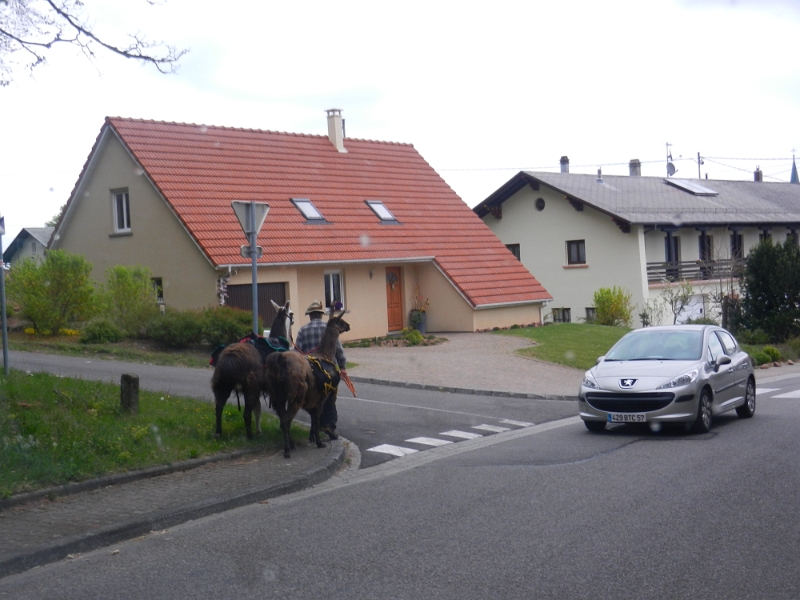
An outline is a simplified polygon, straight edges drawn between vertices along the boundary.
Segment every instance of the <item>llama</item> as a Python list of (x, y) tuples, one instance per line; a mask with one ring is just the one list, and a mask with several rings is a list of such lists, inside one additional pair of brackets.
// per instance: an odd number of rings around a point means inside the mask
[(222, 411), (231, 393), (235, 390), (238, 398), (241, 391), (245, 402), (244, 418), (246, 433), (249, 440), (253, 438), (251, 423), (253, 414), (255, 415), (256, 433), (261, 433), (261, 406), (260, 397), (264, 388), (264, 363), (268, 355), (277, 351), (289, 350), (291, 337), (291, 328), (293, 317), (288, 300), (282, 308), (273, 301), (273, 306), (278, 312), (273, 322), (269, 340), (251, 334), (239, 342), (226, 346), (212, 357), (212, 364), (216, 365), (211, 384), (215, 399), (216, 419), (215, 439), (219, 439), (222, 433)]
[(319, 438), (320, 417), (324, 403), (336, 390), (340, 380), (339, 369), (335, 360), (336, 345), (340, 334), (350, 330), (349, 324), (341, 318), (344, 310), (336, 316), (332, 308), (319, 348), (312, 355), (305, 356), (299, 352), (274, 353), (267, 358), (264, 381), (266, 390), (270, 397), (270, 405), (279, 417), (284, 439), (284, 458), (290, 458), (290, 450), (295, 448), (290, 435), (291, 422), (301, 408), (308, 412), (311, 418), (310, 440), (314, 440), (318, 449), (326, 446)]

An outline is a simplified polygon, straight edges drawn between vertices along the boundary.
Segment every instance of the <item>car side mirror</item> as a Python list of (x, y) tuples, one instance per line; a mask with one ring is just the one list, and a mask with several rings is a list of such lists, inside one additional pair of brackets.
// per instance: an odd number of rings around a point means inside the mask
[(719, 370), (722, 366), (727, 365), (731, 363), (731, 359), (728, 355), (723, 355), (718, 358), (715, 364), (715, 370)]
[(596, 364), (598, 364), (602, 362), (604, 360), (605, 356), (604, 355), (599, 357), (598, 357), (596, 361)]

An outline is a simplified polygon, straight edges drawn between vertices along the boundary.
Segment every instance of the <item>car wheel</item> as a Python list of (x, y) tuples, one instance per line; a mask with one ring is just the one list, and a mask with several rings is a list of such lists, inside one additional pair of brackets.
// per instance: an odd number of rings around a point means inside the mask
[(693, 429), (695, 433), (708, 433), (711, 429), (712, 424), (711, 399), (711, 395), (708, 389), (704, 389), (701, 393), (698, 405), (698, 412), (697, 417), (693, 425)]
[(754, 415), (756, 406), (756, 397), (755, 382), (751, 379), (747, 381), (745, 396), (745, 401), (743, 405), (735, 409), (739, 418), (749, 418)]
[(601, 432), (605, 430), (606, 426), (606, 422), (602, 421), (584, 421), (584, 424), (589, 431), (594, 432)]

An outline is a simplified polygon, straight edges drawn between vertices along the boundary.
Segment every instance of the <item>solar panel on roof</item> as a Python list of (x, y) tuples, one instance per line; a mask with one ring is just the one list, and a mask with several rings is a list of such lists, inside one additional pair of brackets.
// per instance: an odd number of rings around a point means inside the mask
[(709, 188), (703, 186), (691, 180), (677, 179), (664, 179), (664, 181), (686, 191), (687, 191), (697, 196), (717, 196), (719, 193)]

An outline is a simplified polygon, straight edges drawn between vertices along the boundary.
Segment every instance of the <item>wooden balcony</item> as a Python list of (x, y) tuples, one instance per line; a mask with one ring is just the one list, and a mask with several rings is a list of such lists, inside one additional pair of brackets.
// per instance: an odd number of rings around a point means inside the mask
[(648, 283), (657, 283), (665, 280), (670, 281), (687, 281), (721, 279), (738, 278), (743, 268), (744, 263), (743, 259), (723, 259), (719, 260), (674, 262), (647, 263), (647, 273)]

